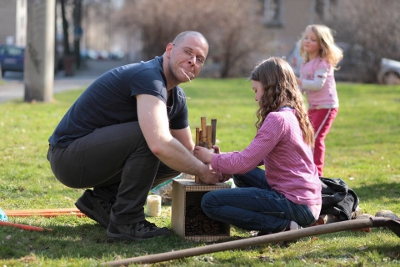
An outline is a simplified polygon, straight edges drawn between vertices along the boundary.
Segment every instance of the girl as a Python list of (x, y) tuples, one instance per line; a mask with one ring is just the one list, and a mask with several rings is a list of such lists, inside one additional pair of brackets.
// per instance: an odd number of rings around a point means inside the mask
[[(255, 125), (258, 131), (254, 139), (247, 148), (240, 152), (235, 152), (216, 154), (205, 148), (196, 145), (194, 155), (205, 163), (210, 163), (213, 169), (225, 174), (233, 174), (234, 181), (237, 187), (233, 189), (212, 191), (205, 194), (202, 199), (201, 206), (206, 215), (216, 220), (235, 225), (248, 230), (259, 230), (259, 235), (278, 232), (291, 229), (310, 226), (317, 220), (321, 207), (321, 186), (316, 167), (312, 160), (313, 130), (307, 115), (302, 96), (297, 87), (296, 78), (289, 64), (282, 59), (273, 57), (260, 63), (253, 71), (250, 78), (259, 107), (256, 113), (258, 119)], [(265, 170), (257, 167), (260, 162), (264, 164)], [(219, 153), (219, 149), (216, 145), (214, 149)]]
[(300, 78), (296, 79), (302, 91), (306, 93), (309, 106), (308, 114), (314, 129), (315, 133), (314, 162), (317, 165), (319, 176), (323, 176), (323, 172), (325, 149), (325, 139), (338, 112), (339, 103), (334, 76), (334, 71), (337, 65), (343, 56), (342, 50), (336, 45), (330, 29), (323, 25), (310, 25), (306, 27), (301, 39), (300, 53), (304, 60), (300, 70)]

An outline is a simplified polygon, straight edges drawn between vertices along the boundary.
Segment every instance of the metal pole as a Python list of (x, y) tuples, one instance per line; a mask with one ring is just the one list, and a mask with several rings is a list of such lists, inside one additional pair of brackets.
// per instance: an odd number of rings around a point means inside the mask
[(55, 0), (37, 0), (35, 1), (27, 1), (27, 43), (25, 51), (24, 81), (25, 85), (25, 92), (24, 101), (28, 102), (37, 101), (49, 102), (52, 101), (53, 94), (54, 74), (54, 47), (55, 35), (54, 31), (55, 23)]

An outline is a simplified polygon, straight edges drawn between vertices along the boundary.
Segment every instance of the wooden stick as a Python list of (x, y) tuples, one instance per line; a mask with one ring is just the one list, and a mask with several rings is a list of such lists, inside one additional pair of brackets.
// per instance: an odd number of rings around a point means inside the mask
[(207, 138), (206, 142), (207, 144), (207, 148), (210, 149), (212, 148), (212, 127), (211, 125), (207, 125)]
[(142, 256), (107, 262), (101, 263), (104, 266), (126, 266), (132, 263), (144, 264), (147, 263), (154, 263), (199, 255), (222, 251), (261, 245), (273, 242), (288, 241), (310, 236), (330, 233), (368, 227), (379, 227), (386, 226), (400, 237), (400, 221), (397, 221), (386, 218), (374, 217), (376, 218), (364, 219), (358, 219), (316, 226), (272, 234), (244, 239), (237, 240), (191, 248), (169, 252)]
[(200, 142), (200, 128), (198, 127), (196, 127), (196, 134), (195, 145), (198, 146), (199, 146)]
[(62, 212), (58, 213), (52, 212), (50, 213), (21, 213), (17, 214), (7, 215), (9, 217), (27, 217), (34, 216), (49, 217), (66, 216), (72, 215), (78, 217), (85, 217), (86, 215), (82, 213), (64, 213)]
[(212, 132), (211, 136), (211, 140), (213, 147), (216, 143), (216, 131), (217, 119), (212, 119), (211, 122)]
[[(199, 127), (196, 127), (196, 134), (195, 145), (198, 146), (200, 145), (201, 135), (201, 131)], [(197, 176), (195, 176), (195, 183), (200, 183), (200, 178)]]
[[(206, 117), (201, 117), (201, 129), (199, 131), (199, 141), (197, 145), (202, 146), (206, 140), (207, 136), (206, 127)], [(199, 177), (197, 176), (195, 176), (195, 183), (201, 183), (201, 181)], [(197, 136), (196, 138), (196, 143), (197, 141)], [(197, 128), (196, 131), (197, 133)]]
[(13, 223), (9, 222), (0, 221), (0, 225), (13, 227), (31, 231), (53, 231), (53, 229), (49, 228), (45, 228), (33, 226), (29, 225)]
[(206, 117), (201, 117), (201, 125), (202, 135), (201, 142), (206, 142), (207, 140), (207, 136)]
[(75, 208), (59, 208), (57, 209), (40, 209), (18, 210), (6, 210), (4, 211), (7, 216), (12, 217), (21, 217), (36, 216), (53, 217), (63, 215), (72, 215), (81, 217), (86, 215), (82, 213), (79, 209)]

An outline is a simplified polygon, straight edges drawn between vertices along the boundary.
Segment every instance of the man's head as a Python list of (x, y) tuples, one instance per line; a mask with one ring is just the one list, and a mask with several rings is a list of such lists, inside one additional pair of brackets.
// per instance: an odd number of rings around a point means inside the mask
[(202, 68), (208, 53), (209, 46), (207, 40), (201, 33), (194, 31), (186, 31), (179, 34), (173, 41), (167, 45), (164, 55), (164, 69), (168, 82), (168, 87), (175, 86), (180, 83), (190, 81), (198, 75)]

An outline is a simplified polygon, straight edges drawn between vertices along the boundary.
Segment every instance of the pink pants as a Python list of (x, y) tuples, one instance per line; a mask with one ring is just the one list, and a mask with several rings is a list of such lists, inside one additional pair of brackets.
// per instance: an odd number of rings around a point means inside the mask
[(315, 133), (314, 162), (318, 169), (319, 176), (323, 176), (323, 171), (325, 151), (325, 143), (324, 141), (329, 131), (338, 112), (338, 108), (333, 108), (331, 109), (309, 109), (308, 112), (309, 117), (314, 129)]

